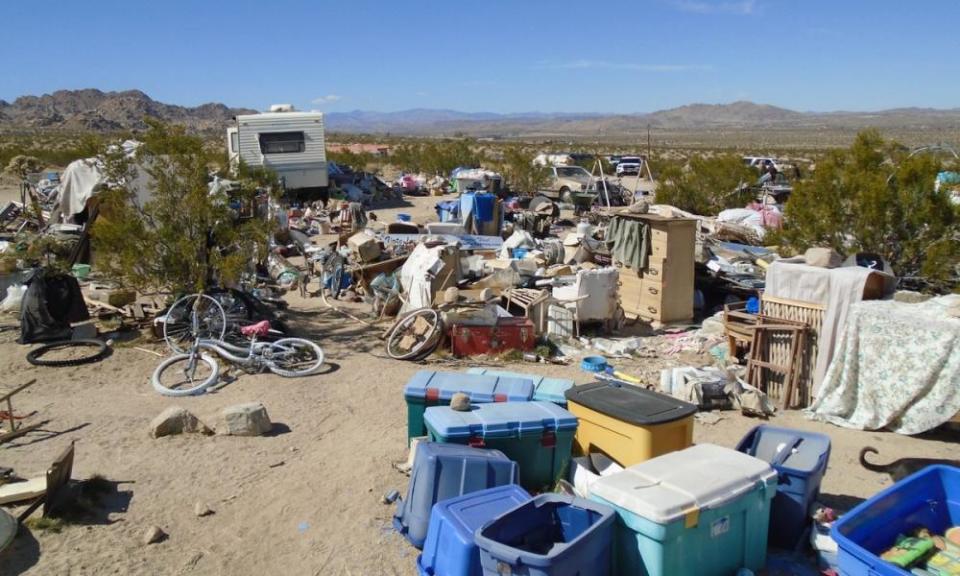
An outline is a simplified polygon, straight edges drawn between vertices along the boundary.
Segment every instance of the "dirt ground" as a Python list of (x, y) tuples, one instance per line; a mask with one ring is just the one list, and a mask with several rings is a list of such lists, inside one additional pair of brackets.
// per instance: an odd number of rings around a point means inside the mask
[[(405, 406), (401, 390), (408, 378), (419, 369), (459, 370), (478, 363), (446, 359), (418, 364), (387, 359), (376, 328), (367, 328), (322, 305), (319, 299), (304, 300), (290, 295), (290, 319), (301, 335), (315, 339), (325, 350), (329, 363), (324, 373), (303, 379), (285, 379), (271, 375), (242, 375), (213, 394), (174, 400), (156, 394), (147, 380), (160, 359), (148, 350), (163, 351), (162, 345), (148, 342), (114, 347), (112, 355), (99, 363), (73, 368), (39, 368), (25, 362), (27, 347), (16, 344), (16, 319), (0, 316), (0, 368), (4, 388), (35, 378), (39, 383), (17, 397), (15, 408), (48, 421), (41, 430), (0, 446), (0, 463), (26, 478), (42, 475), (52, 460), (71, 442), (76, 442), (75, 479), (102, 474), (117, 488), (102, 501), (99, 514), (86, 523), (70, 524), (58, 533), (23, 528), (13, 545), (0, 555), (1, 575), (142, 574), (146, 575), (379, 574), (414, 575), (417, 551), (390, 528), (394, 506), (381, 504), (381, 496), (392, 489), (405, 490), (408, 479), (391, 465), (406, 458)], [(920, 437), (847, 430), (806, 420), (798, 411), (774, 416), (771, 423), (826, 433), (834, 440), (830, 466), (823, 483), (824, 501), (845, 509), (891, 483), (886, 476), (863, 470), (857, 462), (857, 453), (864, 444), (879, 447), (882, 461), (907, 456), (955, 459), (958, 434), (939, 432)], [(213, 425), (224, 406), (261, 400), (275, 423), (273, 434), (255, 438), (190, 435), (150, 439), (149, 422), (168, 406), (181, 405)], [(716, 425), (697, 424), (694, 440), (732, 447), (758, 421), (727, 411)], [(591, 378), (576, 366), (516, 364), (504, 367), (587, 382)], [(662, 366), (687, 364), (692, 358), (666, 355), (619, 365), (632, 373), (654, 373)], [(383, 222), (399, 211), (413, 213), (415, 219), (430, 215), (436, 198), (417, 198), (402, 206), (375, 211)], [(161, 527), (170, 537), (158, 544), (143, 546), (140, 535), (152, 524)], [(209, 505), (215, 514), (197, 518), (193, 508), (198, 501)], [(652, 348), (665, 350), (664, 338), (651, 337)]]

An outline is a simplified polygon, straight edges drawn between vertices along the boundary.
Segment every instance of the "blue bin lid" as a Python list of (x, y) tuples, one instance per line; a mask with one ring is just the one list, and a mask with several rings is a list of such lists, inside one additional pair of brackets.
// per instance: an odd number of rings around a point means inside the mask
[[(483, 573), (479, 561), (479, 551), (474, 541), (474, 532), (486, 523), (532, 498), (529, 493), (519, 486), (512, 484), (482, 490), (440, 502), (433, 506), (427, 538), (424, 543), (423, 552), (417, 563), (422, 573), (441, 575), (456, 574), (463, 576), (478, 576)], [(474, 569), (464, 573), (465, 566), (470, 566)]]
[(564, 406), (568, 404), (564, 393), (576, 384), (570, 379), (545, 377), (540, 375), (499, 370), (495, 370), (477, 367), (467, 369), (468, 374), (490, 375), (509, 378), (527, 379), (532, 381), (534, 386), (533, 400), (549, 401)]
[(461, 392), (467, 394), (473, 403), (508, 402), (528, 401), (533, 395), (533, 382), (529, 379), (476, 374), (466, 374), (458, 372), (442, 372), (423, 370), (417, 372), (404, 387), (404, 396), (409, 399), (426, 399), (446, 401), (448, 404), (454, 393)]
[(444, 439), (457, 438), (467, 438), (479, 436), (484, 438), (499, 437), (512, 437), (548, 431), (560, 431), (577, 429), (577, 419), (573, 414), (551, 402), (532, 401), (525, 402), (477, 404), (472, 406), (472, 410), (464, 412), (456, 411), (447, 406), (434, 406), (426, 409), (424, 419), (427, 425), (435, 434)]

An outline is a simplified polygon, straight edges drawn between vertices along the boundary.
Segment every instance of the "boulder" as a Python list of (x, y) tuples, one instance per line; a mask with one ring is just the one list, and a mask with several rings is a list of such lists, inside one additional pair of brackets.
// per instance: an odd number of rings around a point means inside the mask
[(150, 425), (150, 437), (157, 438), (164, 436), (191, 433), (212, 434), (212, 430), (194, 415), (182, 407), (172, 406), (166, 409), (153, 420)]
[(258, 436), (268, 432), (272, 429), (272, 424), (268, 414), (262, 403), (255, 402), (236, 405), (223, 409), (217, 428), (217, 434), (241, 436)]

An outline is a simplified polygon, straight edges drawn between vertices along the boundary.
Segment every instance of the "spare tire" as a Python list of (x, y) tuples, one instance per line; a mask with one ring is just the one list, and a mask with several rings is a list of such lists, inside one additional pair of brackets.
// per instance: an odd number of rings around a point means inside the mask
[[(83, 339), (79, 340), (67, 340), (54, 342), (42, 345), (28, 352), (26, 359), (30, 364), (38, 366), (59, 367), (76, 366), (97, 361), (107, 356), (109, 349), (105, 343), (99, 340), (91, 339)], [(78, 357), (57, 360), (43, 359), (43, 355), (51, 351), (71, 347), (83, 347), (89, 349), (88, 353)]]

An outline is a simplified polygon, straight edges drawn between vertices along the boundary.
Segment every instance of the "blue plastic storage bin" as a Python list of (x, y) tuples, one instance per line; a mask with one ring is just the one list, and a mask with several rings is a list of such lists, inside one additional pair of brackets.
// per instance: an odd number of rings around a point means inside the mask
[(430, 523), (422, 554), (418, 557), (417, 564), (420, 576), (481, 576), (482, 572), (479, 550), (474, 540), (475, 531), (489, 521), (531, 499), (530, 495), (518, 485), (506, 485), (471, 493), (435, 504), (431, 513)]
[(465, 373), (531, 380), (534, 387), (532, 399), (536, 401), (549, 401), (565, 408), (567, 407), (566, 391), (574, 386), (575, 382), (569, 379), (545, 377), (533, 374), (474, 367), (468, 369)]
[(399, 504), (393, 520), (394, 527), (416, 547), (421, 548), (428, 531), (432, 507), (438, 502), (492, 487), (516, 484), (519, 478), (519, 466), (499, 451), (474, 448), (455, 444), (442, 444), (422, 442), (417, 447), (406, 496)]
[(743, 567), (756, 571), (765, 565), (771, 501), (776, 493), (777, 473), (765, 462), (734, 450), (708, 444), (702, 444), (651, 459), (598, 479), (590, 486), (590, 498), (613, 507), (618, 517), (615, 533), (613, 572), (619, 575), (664, 576), (730, 576)]
[(765, 425), (759, 425), (750, 431), (737, 445), (737, 450), (770, 463), (778, 473), (779, 481), (777, 492), (771, 507), (769, 541), (770, 546), (792, 550), (805, 541), (803, 537), (810, 524), (810, 511), (818, 497), (822, 478), (827, 469), (831, 448), (830, 438), (822, 434)]
[(614, 518), (614, 510), (601, 504), (572, 496), (552, 493), (541, 495), (507, 512), (475, 531), (475, 540), (479, 548), (484, 575), (495, 576), (510, 574), (529, 576), (605, 576), (611, 573), (611, 546)]
[(899, 535), (908, 534), (917, 528), (924, 527), (934, 534), (943, 534), (950, 527), (960, 525), (960, 468), (943, 465), (931, 466), (900, 481), (870, 498), (844, 515), (834, 525), (830, 534), (839, 546), (839, 569), (842, 576), (911, 576), (909, 572), (880, 559), (879, 554), (892, 546)]
[(570, 461), (573, 439), (577, 426), (577, 418), (566, 410), (550, 402), (520, 402), (475, 404), (469, 412), (453, 411), (448, 405), (426, 408), (424, 419), (432, 441), (482, 446), (499, 450), (520, 466), (520, 485), (534, 492), (551, 488), (566, 472)]
[(482, 403), (528, 401), (533, 396), (534, 386), (532, 379), (495, 375), (466, 374), (461, 372), (442, 372), (423, 370), (416, 372), (404, 387), (404, 396), (406, 401), (408, 414), (408, 443), (413, 437), (424, 436), (427, 432), (422, 417), (427, 406), (448, 405), (453, 395), (458, 392), (467, 393), (472, 403)]

